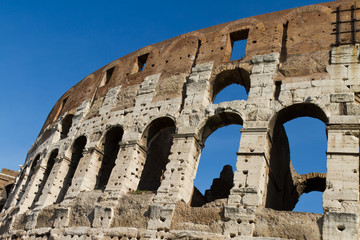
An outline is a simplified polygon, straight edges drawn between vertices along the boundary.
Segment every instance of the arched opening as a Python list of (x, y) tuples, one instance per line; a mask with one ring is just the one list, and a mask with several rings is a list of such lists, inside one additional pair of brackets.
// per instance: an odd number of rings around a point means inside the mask
[(100, 160), (101, 164), (97, 178), (96, 182), (95, 189), (100, 189), (104, 190), (105, 189), (111, 174), (113, 168), (114, 168), (120, 146), (119, 144), (122, 139), (123, 133), (123, 129), (120, 127), (113, 127), (107, 132), (105, 136), (105, 140), (103, 144), (103, 154)]
[(166, 164), (170, 161), (168, 159), (173, 141), (173, 136), (172, 136), (175, 132), (176, 127), (174, 122), (171, 118), (163, 117), (164, 118), (159, 118), (153, 121), (146, 130), (144, 134), (142, 139), (144, 144), (147, 148), (147, 154), (146, 159), (138, 187), (138, 190), (157, 191), (161, 183), (166, 168)]
[(245, 88), (245, 87), (242, 86), (238, 84), (232, 84), (226, 87), (217, 94), (213, 102), (215, 104), (217, 104), (223, 102), (238, 100), (245, 100), (245, 102), (248, 98), (248, 94)]
[(64, 198), (68, 190), (71, 185), (72, 181), (74, 175), (80, 160), (83, 156), (83, 151), (85, 147), (87, 140), (85, 136), (79, 136), (75, 141), (72, 148), (72, 154), (68, 171), (63, 181), (63, 184), (60, 192), (56, 201), (56, 203), (57, 203), (61, 202)]
[(0, 213), (5, 205), (7, 199), (14, 185), (14, 183), (13, 183), (6, 185), (2, 190), (2, 191), (0, 195)]
[(72, 120), (74, 115), (70, 114), (68, 115), (62, 120), (62, 124), (61, 139), (63, 139), (67, 137), (69, 132), (72, 125)]
[(46, 168), (45, 170), (43, 179), (39, 185), (38, 190), (32, 204), (31, 208), (34, 208), (36, 203), (37, 203), (43, 191), (46, 184), (48, 178), (55, 163), (55, 158), (57, 157), (58, 153), (58, 149), (56, 149), (52, 151), (49, 158), (47, 162)]
[[(231, 92), (231, 98), (228, 100), (229, 95), (225, 95), (219, 98), (225, 98), (225, 101), (234, 100), (247, 100), (249, 89), (250, 91), (250, 77), (249, 73), (245, 70), (241, 68), (234, 68), (236, 69), (228, 70), (224, 71), (218, 74), (212, 82), (211, 87), (211, 94), (210, 98), (212, 102), (219, 97), (216, 96), (224, 89), (230, 86), (230, 88), (225, 90)], [(220, 102), (218, 99), (216, 102)]]
[[(272, 136), (272, 145), (270, 153), (270, 164), (266, 203), (266, 207), (278, 210), (290, 210), (322, 213), (322, 202), (321, 196), (313, 191), (324, 192), (326, 183), (326, 155), (325, 153), (327, 144), (325, 124), (328, 120), (325, 114), (320, 108), (313, 104), (295, 104), (280, 111), (271, 122), (273, 127)], [(311, 206), (302, 204), (299, 200), (304, 194), (313, 196)]]
[(16, 206), (19, 203), (22, 197), (32, 178), (33, 178), (36, 171), (35, 168), (38, 164), (40, 158), (40, 154), (38, 154), (34, 159), (31, 165), (29, 173), (27, 176), (27, 178), (25, 184), (22, 186), (21, 191), (18, 196)]
[(239, 115), (232, 113), (220, 113), (208, 119), (201, 131), (201, 139), (205, 146), (201, 153), (201, 157), (199, 163), (194, 182), (194, 189), (191, 202), (191, 206), (198, 207), (218, 199), (227, 198), (233, 185), (234, 172), (236, 168), (236, 161), (237, 157), (236, 153), (238, 150), (240, 138), (241, 136), (240, 129), (243, 122)]

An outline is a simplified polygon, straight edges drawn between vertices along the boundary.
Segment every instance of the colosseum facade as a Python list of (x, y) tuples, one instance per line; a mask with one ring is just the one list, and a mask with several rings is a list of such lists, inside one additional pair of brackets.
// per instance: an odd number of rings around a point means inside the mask
[[(90, 74), (69, 90), (61, 97), (50, 112), (36, 141), (31, 148), (0, 215), (0, 239), (237, 239), (241, 240), (256, 239), (262, 240), (279, 239), (359, 239), (359, 154), (360, 104), (360, 67), (359, 63), (360, 23), (360, 3), (348, 0), (340, 0), (242, 19), (191, 32), (141, 49), (118, 59)], [(234, 172), (225, 167), (218, 181), (223, 188), (213, 187), (212, 197), (204, 197), (193, 184), (202, 150), (207, 137), (220, 128), (232, 124), (243, 125)], [(283, 124), (293, 119), (304, 116), (318, 119), (326, 125), (327, 142), (326, 173), (298, 174), (292, 167), (289, 155), (289, 145)], [(311, 191), (323, 192), (323, 214), (292, 211), (300, 196)], [(217, 94), (230, 84), (238, 84), (245, 88), (248, 95), (247, 99), (217, 103), (213, 102)], [(245, 58), (231, 60), (234, 42), (246, 40)]]

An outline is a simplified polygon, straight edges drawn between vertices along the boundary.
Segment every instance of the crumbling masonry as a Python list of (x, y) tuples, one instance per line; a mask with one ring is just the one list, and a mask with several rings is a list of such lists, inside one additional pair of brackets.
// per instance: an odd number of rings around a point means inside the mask
[[(360, 118), (360, 65), (359, 58), (360, 2), (341, 0), (242, 19), (189, 33), (146, 47), (112, 62), (86, 77), (62, 96), (51, 111), (36, 141), (32, 147), (1, 212), (0, 239), (245, 239), (359, 239), (359, 140)], [(283, 124), (295, 118), (304, 116), (320, 119), (326, 126), (327, 140), (327, 173), (297, 174), (291, 166), (288, 142)], [(243, 125), (234, 173), (227, 165), (205, 198), (193, 186), (202, 149), (208, 136), (219, 128), (231, 124)], [(301, 193), (322, 190), (324, 214), (291, 212)], [(231, 84), (240, 84), (248, 93), (248, 99), (213, 104), (213, 100), (218, 93)], [(230, 61), (234, 42), (247, 40), (245, 58)], [(219, 193), (219, 184), (228, 186)]]

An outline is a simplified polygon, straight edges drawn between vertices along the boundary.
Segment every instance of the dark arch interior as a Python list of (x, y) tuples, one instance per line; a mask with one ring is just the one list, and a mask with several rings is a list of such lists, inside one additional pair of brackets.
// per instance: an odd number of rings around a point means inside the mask
[(250, 89), (250, 77), (249, 73), (245, 70), (241, 68), (235, 68), (237, 69), (223, 71), (223, 72), (219, 73), (214, 80), (212, 85), (212, 89), (211, 94), (212, 92), (211, 98), (212, 102), (213, 102), (217, 94), (226, 87), (232, 84), (238, 84), (242, 86), (246, 89), (246, 93), (248, 93)]
[(0, 196), (0, 212), (1, 212), (9, 195), (14, 184), (12, 183), (7, 185), (6, 185), (3, 190)]
[(72, 125), (72, 120), (74, 115), (70, 114), (68, 115), (63, 119), (62, 124), (62, 128), (61, 137), (62, 139), (67, 137), (69, 132)]
[[(278, 210), (293, 210), (299, 199), (301, 194), (313, 191), (324, 191), (326, 186), (325, 181), (326, 177), (326, 173), (310, 173), (301, 175), (296, 172), (290, 160), (290, 150), (288, 137), (283, 124), (296, 118), (303, 117), (310, 117), (318, 119), (325, 123), (328, 120), (324, 112), (318, 107), (312, 104), (296, 104), (280, 111), (273, 122), (272, 141), (272, 145), (270, 153), (270, 164), (266, 202), (266, 207)], [(312, 126), (299, 126), (299, 131), (310, 131), (307, 128)], [(309, 167), (303, 166), (304, 168), (309, 169)]]
[(176, 129), (174, 121), (169, 118), (165, 117), (154, 120), (145, 132), (143, 137), (147, 147), (147, 154), (146, 159), (138, 187), (138, 190), (149, 191), (157, 191), (160, 185), (168, 162), (168, 158), (170, 154), (170, 149), (173, 142), (173, 138), (172, 134), (174, 134)]
[(56, 158), (58, 154), (58, 150), (56, 149), (54, 150), (53, 150), (47, 162), (46, 169), (45, 168), (44, 176), (40, 184), (39, 185), (38, 190), (32, 204), (31, 208), (34, 208), (40, 197), (46, 184), (48, 178), (55, 163), (55, 158)]
[(95, 187), (95, 189), (105, 189), (106, 186), (110, 177), (113, 168), (114, 168), (120, 146), (119, 144), (122, 138), (123, 134), (123, 129), (120, 127), (113, 127), (107, 132), (105, 136), (104, 149), (104, 154), (102, 157), (101, 161), (101, 165), (97, 179)]
[(75, 141), (73, 145), (72, 152), (72, 154), (70, 163), (69, 168), (63, 182), (63, 185), (56, 201), (56, 203), (57, 203), (61, 202), (64, 198), (68, 190), (71, 185), (73, 177), (80, 160), (83, 156), (83, 151), (85, 147), (87, 140), (85, 136), (79, 136)]
[(316, 177), (308, 179), (307, 180), (304, 187), (303, 193), (308, 193), (314, 191), (324, 192), (326, 187), (326, 179), (327, 178), (318, 176), (319, 177)]

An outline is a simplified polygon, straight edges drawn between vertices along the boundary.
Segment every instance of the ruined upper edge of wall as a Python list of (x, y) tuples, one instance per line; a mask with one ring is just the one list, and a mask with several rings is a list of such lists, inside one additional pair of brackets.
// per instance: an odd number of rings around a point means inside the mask
[[(242, 67), (251, 72), (252, 64), (251, 60), (253, 56), (276, 52), (281, 52), (279, 69), (277, 80), (288, 81), (301, 81), (305, 75), (309, 78), (314, 74), (326, 74), (326, 67), (329, 62), (329, 51), (335, 40), (333, 23), (336, 17), (332, 12), (340, 5), (346, 7), (351, 5), (353, 1), (344, 0), (324, 3), (286, 10), (242, 19), (187, 33), (159, 43), (148, 46), (122, 57), (110, 63), (87, 76), (64, 94), (53, 107), (44, 124), (40, 134), (60, 116), (66, 113), (74, 112), (85, 100), (94, 101), (107, 94), (108, 90), (117, 86), (121, 86), (121, 91), (125, 91), (130, 87), (141, 84), (148, 75), (161, 74), (159, 84), (163, 78), (168, 80), (170, 76), (181, 74), (189, 74), (193, 66), (201, 63), (214, 61), (214, 69), (221, 65), (231, 62), (232, 47), (233, 37), (247, 39), (245, 58), (233, 61), (242, 62)], [(181, 90), (176, 89), (161, 98), (155, 98), (155, 100), (179, 97)], [(127, 108), (126, 104), (119, 108)], [(245, 33), (246, 36), (238, 36)]]

